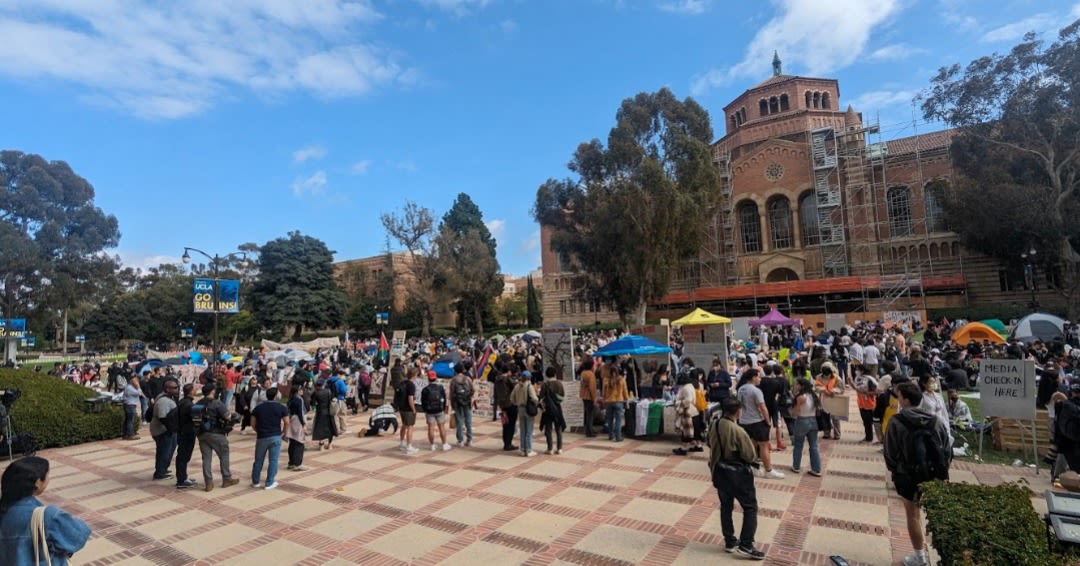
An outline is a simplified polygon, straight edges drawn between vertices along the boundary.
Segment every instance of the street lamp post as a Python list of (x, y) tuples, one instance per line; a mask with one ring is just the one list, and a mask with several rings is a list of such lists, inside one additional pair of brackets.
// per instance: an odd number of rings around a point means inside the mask
[(1036, 297), (1036, 269), (1035, 262), (1037, 251), (1032, 245), (1029, 250), (1021, 254), (1021, 258), (1025, 261), (1025, 276), (1031, 295), (1031, 300), (1029, 304), (1030, 309), (1035, 313), (1038, 309), (1038, 305)]
[(219, 268), (220, 261), (229, 259), (230, 257), (240, 256), (246, 259), (246, 252), (235, 252), (222, 256), (215, 254), (212, 256), (206, 252), (196, 248), (190, 247), (185, 247), (181, 260), (186, 264), (191, 263), (191, 257), (189, 252), (193, 251), (202, 255), (210, 260), (212, 269), (213, 293), (213, 312), (214, 316), (213, 323), (213, 364), (217, 364), (220, 360), (219, 343), (219, 289), (220, 285)]

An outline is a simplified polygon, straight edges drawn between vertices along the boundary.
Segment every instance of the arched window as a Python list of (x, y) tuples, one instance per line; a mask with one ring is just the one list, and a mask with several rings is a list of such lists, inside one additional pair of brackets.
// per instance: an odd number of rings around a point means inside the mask
[(818, 217), (816, 197), (813, 191), (806, 191), (800, 197), (798, 203), (799, 214), (801, 229), (802, 243), (803, 247), (818, 245), (820, 241), (819, 222)]
[(772, 249), (782, 249), (794, 247), (794, 239), (790, 204), (787, 198), (781, 196), (772, 198), (767, 204), (769, 231), (772, 245)]
[(927, 229), (929, 233), (942, 232), (948, 231), (945, 214), (942, 204), (944, 197), (945, 181), (937, 181), (929, 184), (924, 188), (924, 206)]
[(779, 103), (777, 98), (778, 97), (774, 96), (769, 99), (769, 107), (770, 113), (775, 113), (779, 112)]
[(830, 109), (830, 93), (826, 92), (822, 94), (821, 100), (822, 108), (826, 109)]
[(912, 234), (911, 194), (909, 187), (891, 187), (887, 193), (887, 210), (889, 223), (890, 237), (896, 237), (908, 236)]
[(764, 117), (768, 115), (768, 101), (762, 98), (759, 102), (759, 116)]
[(737, 128), (739, 126), (738, 119), (737, 115), (732, 115), (731, 118), (731, 125), (733, 130)]
[(745, 253), (756, 253), (761, 251), (761, 227), (759, 214), (757, 204), (751, 201), (745, 201), (740, 203), (737, 209), (737, 215), (738, 219), (742, 245), (742, 251)]
[(789, 110), (789, 99), (786, 93), (785, 94), (780, 95), (780, 111), (785, 111)]
[(746, 111), (745, 107), (740, 108), (740, 109), (738, 113), (739, 119), (739, 123), (741, 124), (746, 122)]
[(817, 109), (820, 108), (821, 94), (820, 92), (815, 92), (813, 95), (813, 108)]
[(812, 107), (812, 94), (809, 90), (805, 94), (805, 107), (808, 109)]

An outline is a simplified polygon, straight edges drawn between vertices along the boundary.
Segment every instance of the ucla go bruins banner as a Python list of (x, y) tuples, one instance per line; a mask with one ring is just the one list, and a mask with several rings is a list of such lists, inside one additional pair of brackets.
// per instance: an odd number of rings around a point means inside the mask
[[(193, 309), (195, 313), (215, 313), (214, 295), (215, 283), (214, 279), (204, 278), (195, 278), (193, 286)], [(217, 281), (218, 299), (218, 307), (217, 312), (226, 313), (239, 313), (239, 294), (240, 280), (222, 279)]]

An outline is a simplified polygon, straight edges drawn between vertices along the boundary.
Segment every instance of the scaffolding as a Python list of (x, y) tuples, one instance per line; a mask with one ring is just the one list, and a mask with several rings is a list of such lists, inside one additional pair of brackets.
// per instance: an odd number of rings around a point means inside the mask
[(850, 272), (847, 251), (841, 178), (838, 162), (839, 153), (836, 134), (832, 128), (821, 128), (810, 131), (810, 140), (820, 247), (822, 255), (822, 265), (823, 277), (847, 276)]
[(722, 152), (714, 146), (714, 163), (717, 168), (720, 183), (717, 207), (710, 228), (707, 232), (709, 242), (704, 246), (699, 261), (702, 282), (705, 286), (715, 287), (738, 284), (738, 280), (733, 178), (731, 170), (731, 152)]

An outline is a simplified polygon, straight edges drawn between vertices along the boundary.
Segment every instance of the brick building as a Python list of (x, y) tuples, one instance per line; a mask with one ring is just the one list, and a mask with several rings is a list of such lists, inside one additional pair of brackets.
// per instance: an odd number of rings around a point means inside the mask
[[(649, 306), (648, 318), (684, 314), (693, 304), (730, 316), (764, 315), (768, 303), (797, 314), (862, 313), (996, 305), (1025, 306), (1029, 300), (1023, 273), (1007, 271), (997, 262), (961, 246), (955, 233), (949, 231), (942, 205), (952, 174), (949, 146), (954, 133), (948, 130), (883, 141), (876, 125), (867, 123), (856, 109), (842, 106), (838, 80), (784, 75), (776, 57), (773, 76), (747, 90), (723, 108), (724, 136), (713, 144), (714, 159), (721, 176), (721, 204), (700, 257), (686, 265), (661, 303)], [(550, 248), (549, 232), (542, 228), (545, 323), (584, 324), (618, 318), (609, 308), (575, 299), (576, 277)], [(1039, 301), (1054, 302), (1054, 292), (1043, 290)]]

